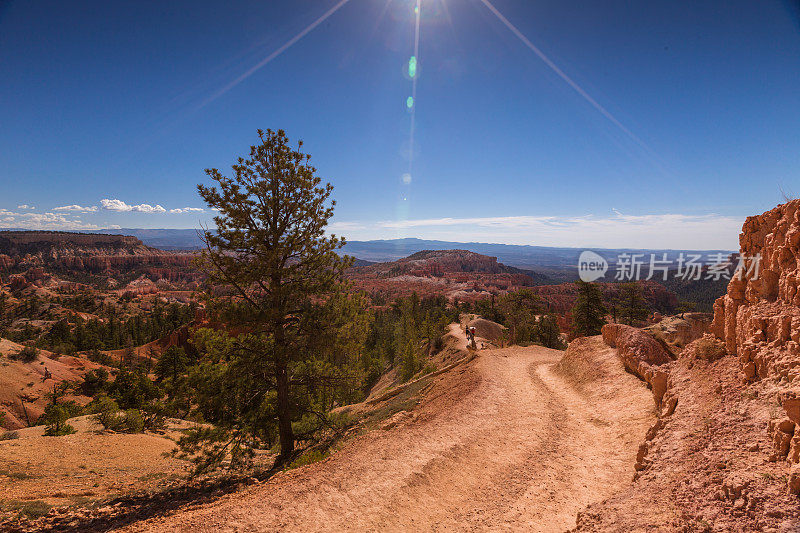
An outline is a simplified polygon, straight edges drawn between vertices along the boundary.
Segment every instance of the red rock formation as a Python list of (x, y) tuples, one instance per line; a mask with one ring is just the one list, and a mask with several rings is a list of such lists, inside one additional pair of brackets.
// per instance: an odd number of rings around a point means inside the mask
[[(717, 300), (714, 305), (713, 333), (724, 342), (728, 353), (738, 355), (743, 379), (747, 382), (759, 380), (771, 380), (778, 390), (777, 399), (785, 410), (786, 417), (771, 420), (768, 430), (774, 446), (774, 458), (785, 458), (796, 465), (800, 460), (800, 433), (795, 431), (800, 422), (800, 290), (800, 200), (793, 200), (760, 215), (747, 218), (740, 235), (741, 255), (746, 258), (761, 257), (757, 269), (754, 259), (746, 260), (729, 284), (727, 294)], [(796, 492), (800, 490), (800, 485), (796, 484)]]
[(712, 332), (724, 342), (729, 353), (739, 355), (744, 377), (749, 380), (772, 376), (792, 382), (800, 376), (800, 294), (798, 290), (800, 277), (800, 200), (794, 200), (761, 215), (747, 218), (740, 236), (741, 254), (746, 257), (761, 256), (759, 271), (739, 269), (740, 276), (735, 276), (729, 284), (727, 294), (715, 301)]
[(619, 324), (606, 324), (601, 329), (603, 340), (607, 345), (617, 349), (620, 358), (627, 369), (644, 381), (651, 387), (657, 408), (661, 407), (662, 401), (667, 390), (669, 374), (668, 364), (673, 360), (661, 344), (650, 335), (642, 330), (630, 326)]
[[(462, 250), (444, 250), (419, 252), (401, 260), (351, 268), (348, 277), (361, 289), (373, 294), (377, 293), (390, 300), (416, 292), (421, 296), (443, 295), (452, 300), (472, 302), (523, 288), (530, 288), (542, 301), (548, 312), (564, 315), (572, 309), (577, 299), (577, 288), (575, 284), (539, 285), (548, 280), (539, 274), (498, 263), (496, 258)], [(677, 296), (654, 281), (641, 281), (640, 284), (644, 298), (650, 305), (667, 310), (674, 308), (677, 304)], [(600, 283), (600, 287), (606, 299), (615, 298), (619, 292), (619, 283)]]
[(495, 322), (482, 318), (472, 319), (467, 326), (474, 327), (476, 336), (487, 340), (499, 346), (503, 340), (505, 327)]
[(30, 282), (34, 282), (38, 280), (42, 280), (48, 277), (46, 272), (45, 272), (44, 268), (38, 267), (34, 267), (29, 269), (25, 272), (25, 278)]
[(32, 231), (16, 232), (0, 231), (0, 270), (19, 272), (25, 271), (28, 282), (45, 279), (47, 272), (62, 271), (114, 276), (134, 270), (141, 271), (154, 281), (163, 279), (172, 282), (198, 282), (203, 275), (191, 268), (195, 254), (168, 252), (148, 247), (134, 237), (115, 235), (101, 235), (58, 232), (42, 232)]
[(534, 285), (543, 278), (537, 278), (538, 274), (498, 263), (496, 258), (462, 250), (445, 250), (443, 251), (423, 251), (397, 261), (354, 267), (348, 273), (349, 278), (354, 281), (357, 287), (374, 294), (381, 294), (387, 301), (416, 292), (422, 296), (443, 295), (452, 300), (467, 301), (474, 301), (507, 291)]

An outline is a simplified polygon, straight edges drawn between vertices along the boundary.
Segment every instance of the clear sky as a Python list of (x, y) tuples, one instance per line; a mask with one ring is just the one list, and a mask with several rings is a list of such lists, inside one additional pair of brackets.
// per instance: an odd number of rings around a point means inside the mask
[[(800, 196), (800, 17), (796, 1), (724, 1), (421, 0), (417, 27), (416, 0), (290, 0), (210, 2), (5, 1), (0, 11), (0, 227), (71, 229), (110, 227), (191, 228), (212, 217), (194, 190), (208, 166), (225, 170), (255, 142), (257, 128), (284, 128), (292, 139), (303, 139), (322, 177), (334, 184), (337, 207), (333, 230), (353, 239), (405, 237), (543, 245), (672, 248), (736, 248), (743, 217), (774, 207), (785, 193)], [(408, 74), (417, 41), (416, 72)]]

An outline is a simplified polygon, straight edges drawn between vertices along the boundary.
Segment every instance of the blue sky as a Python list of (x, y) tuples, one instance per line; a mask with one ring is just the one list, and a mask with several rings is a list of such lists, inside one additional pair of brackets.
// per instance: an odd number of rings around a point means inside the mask
[[(220, 3), (194, 2), (3, 2), (0, 8), (0, 226), (57, 229), (112, 227), (191, 228), (212, 218), (195, 192), (195, 184), (207, 181), (202, 169), (215, 166), (224, 171), (255, 142), (257, 128), (284, 128), (292, 139), (302, 138), (322, 177), (334, 184), (337, 209), (332, 230), (354, 239), (404, 237), (546, 245), (613, 247), (736, 248), (743, 217), (774, 207), (785, 193), (800, 195), (800, 21), (795, 3), (778, 1), (738, 2), (507, 0), (421, 0), (416, 98), (412, 111), (406, 105), (414, 84), (407, 71), (416, 36), (415, 0), (283, 0)], [(414, 150), (409, 149), (413, 113)]]

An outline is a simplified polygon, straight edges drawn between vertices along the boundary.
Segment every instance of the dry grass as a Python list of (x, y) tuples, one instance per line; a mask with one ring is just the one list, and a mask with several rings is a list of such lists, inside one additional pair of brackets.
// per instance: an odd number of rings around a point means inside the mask
[(706, 335), (695, 342), (695, 353), (701, 358), (710, 361), (714, 361), (726, 355), (726, 351), (724, 345), (721, 341), (709, 335)]

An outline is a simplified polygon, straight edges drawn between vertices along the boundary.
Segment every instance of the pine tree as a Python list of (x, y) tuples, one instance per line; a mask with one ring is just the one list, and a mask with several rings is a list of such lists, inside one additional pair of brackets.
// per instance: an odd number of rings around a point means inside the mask
[(0, 327), (5, 321), (5, 315), (6, 311), (7, 297), (6, 293), (0, 290)]
[(81, 408), (73, 401), (65, 403), (59, 401), (72, 389), (72, 385), (68, 382), (62, 382), (53, 386), (52, 391), (46, 394), (50, 401), (46, 407), (44, 412), (38, 421), (38, 424), (45, 424), (45, 436), (60, 436), (70, 434), (75, 432), (74, 428), (65, 422), (70, 418), (81, 414)]
[(649, 310), (644, 299), (641, 286), (633, 282), (628, 283), (624, 283), (620, 285), (619, 303), (619, 314), (621, 322), (629, 325), (633, 325), (637, 322), (646, 319), (649, 313)]
[(602, 326), (606, 323), (605, 316), (607, 311), (603, 303), (602, 295), (597, 285), (580, 280), (576, 282), (578, 289), (578, 295), (577, 300), (572, 312), (573, 316), (573, 331), (576, 336), (590, 336), (600, 334)]
[[(258, 131), (260, 144), (251, 147), (248, 158), (239, 158), (229, 178), (216, 169), (205, 170), (217, 186), (198, 185), (199, 194), (209, 206), (220, 213), (215, 217), (216, 230), (204, 230), (205, 249), (200, 260), (210, 287), (223, 288), (207, 298), (209, 309), (234, 327), (247, 332), (225, 348), (228, 363), (205, 368), (211, 375), (204, 387), (230, 387), (225, 393), (238, 395), (235, 407), (220, 418), (225, 423), (205, 440), (217, 441), (222, 449), (235, 450), (234, 459), (245, 457), (250, 442), (271, 438), (273, 419), (277, 419), (277, 429), (280, 445), (279, 464), (290, 460), (295, 446), (293, 423), (307, 416), (322, 416), (317, 407), (305, 401), (329, 375), (329, 367), (318, 360), (311, 348), (315, 337), (332, 338), (338, 334), (319, 321), (319, 307), (336, 303), (331, 296), (341, 292), (343, 272), (352, 263), (335, 252), (344, 245), (344, 240), (324, 233), (335, 203), (329, 200), (332, 190), (331, 184), (322, 185), (308, 154), (301, 152), (302, 141), (293, 149), (284, 131)], [(364, 312), (357, 306), (342, 306), (342, 312)], [(190, 452), (198, 449), (198, 440), (187, 445)]]
[(184, 374), (188, 366), (189, 361), (183, 348), (176, 346), (170, 346), (158, 359), (155, 368), (155, 374), (160, 382), (165, 379), (169, 379), (174, 382), (177, 381), (178, 377)]
[(563, 340), (562, 340), (556, 317), (548, 314), (549, 315), (543, 315), (537, 320), (536, 331), (537, 342), (543, 346), (554, 349), (564, 349), (565, 347)]
[(506, 325), (509, 329), (509, 341), (512, 343), (517, 343), (528, 340), (533, 340), (536, 324), (536, 316), (539, 311), (539, 298), (528, 289), (522, 289), (515, 292), (511, 292), (504, 295), (499, 299), (498, 305), (506, 320)]

